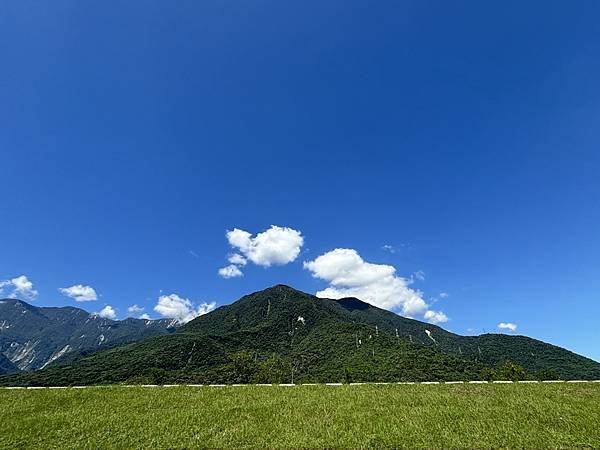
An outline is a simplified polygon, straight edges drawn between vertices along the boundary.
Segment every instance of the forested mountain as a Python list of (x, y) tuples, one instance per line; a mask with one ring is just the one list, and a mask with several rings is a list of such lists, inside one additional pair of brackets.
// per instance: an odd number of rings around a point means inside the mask
[(285, 286), (280, 285), (243, 297), (236, 302), (195, 319), (172, 334), (150, 338), (143, 341), (98, 352), (67, 366), (49, 368), (30, 374), (0, 378), (3, 384), (55, 385), (130, 382), (162, 383), (277, 382), (400, 381), (468, 380), (485, 378), (492, 368), (509, 360), (521, 366), (532, 375), (542, 370), (549, 371), (564, 379), (583, 378), (600, 378), (600, 364), (563, 349), (523, 336), (487, 335), (467, 337), (450, 333), (439, 327), (399, 316), (353, 298), (338, 300), (321, 299)]
[(0, 302), (0, 353), (20, 370), (35, 370), (54, 364), (68, 362), (82, 355), (104, 348), (131, 342), (148, 337), (173, 331), (174, 323), (171, 319), (155, 320), (129, 319), (118, 321), (101, 318), (76, 307), (36, 307), (20, 300), (3, 298)]

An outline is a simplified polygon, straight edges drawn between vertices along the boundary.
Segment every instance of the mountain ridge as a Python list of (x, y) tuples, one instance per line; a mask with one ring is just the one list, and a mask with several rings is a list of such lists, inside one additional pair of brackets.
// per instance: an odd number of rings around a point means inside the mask
[(600, 364), (561, 348), (528, 337), (500, 335), (461, 336), (434, 325), (403, 317), (353, 298), (335, 300), (318, 298), (282, 284), (244, 296), (232, 304), (223, 306), (180, 327), (176, 332), (101, 351), (66, 366), (49, 368), (22, 376), (1, 378), (0, 383), (53, 385), (118, 383), (122, 382), (175, 383), (289, 382), (294, 381), (314, 382), (357, 381), (437, 381), (482, 379), (486, 374), (508, 360), (520, 365), (530, 374), (547, 371), (563, 379), (585, 379), (600, 378)]
[(108, 346), (119, 345), (146, 337), (167, 332), (176, 326), (171, 319), (149, 320), (128, 318), (120, 321), (105, 319), (74, 306), (52, 307), (38, 307), (18, 299), (0, 299), (0, 353), (10, 361), (19, 370), (36, 370), (51, 364), (68, 362), (80, 356)]
[(0, 353), (0, 375), (6, 374), (10, 374), (18, 372), (19, 370), (6, 356)]
[[(329, 303), (339, 310), (339, 306), (348, 311), (355, 321), (363, 323), (370, 323), (378, 326), (379, 331), (386, 331), (394, 335), (397, 329), (400, 337), (425, 346), (437, 348), (445, 353), (457, 356), (469, 356), (475, 360), (495, 367), (505, 360), (510, 359), (534, 371), (548, 368), (545, 360), (532, 361), (530, 357), (533, 351), (533, 359), (538, 351), (546, 346), (565, 352), (564, 356), (571, 362), (575, 359), (585, 361), (594, 365), (600, 370), (600, 364), (592, 359), (577, 354), (569, 350), (523, 335), (511, 335), (496, 333), (489, 333), (473, 336), (465, 336), (450, 332), (440, 326), (401, 316), (388, 310), (382, 309), (356, 298), (350, 297), (339, 299), (326, 299), (302, 292), (284, 284), (279, 284), (269, 288), (246, 295), (232, 305), (228, 305), (219, 309), (238, 304), (257, 295), (265, 296), (278, 291), (285, 296), (301, 295), (319, 302)], [(205, 315), (196, 318), (182, 327), (180, 331), (186, 331), (192, 329), (198, 330), (198, 324), (212, 320), (212, 316)], [(509, 346), (528, 347), (530, 351), (494, 353), (493, 347), (498, 345)], [(562, 371), (557, 367), (558, 373), (565, 377), (569, 377), (568, 371)], [(425, 330), (430, 331), (431, 335), (427, 334)]]

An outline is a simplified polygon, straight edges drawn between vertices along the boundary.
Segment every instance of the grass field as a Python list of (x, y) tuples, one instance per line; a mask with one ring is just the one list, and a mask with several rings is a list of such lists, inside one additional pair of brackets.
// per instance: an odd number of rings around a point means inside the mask
[(253, 448), (391, 448), (600, 448), (600, 383), (564, 384), (396, 385), (264, 387), (258, 386), (228, 387), (172, 387), (168, 388), (112, 387), (54, 390), (0, 390), (0, 448)]

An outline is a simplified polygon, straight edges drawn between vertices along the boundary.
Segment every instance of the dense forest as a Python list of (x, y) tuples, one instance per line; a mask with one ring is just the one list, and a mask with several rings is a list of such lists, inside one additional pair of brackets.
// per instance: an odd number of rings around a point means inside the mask
[(434, 325), (402, 317), (355, 299), (330, 300), (318, 298), (281, 285), (242, 297), (236, 302), (195, 319), (172, 334), (159, 336), (82, 357), (70, 364), (25, 374), (1, 377), (0, 384), (41, 385), (102, 384), (107, 383), (237, 383), (411, 381), (440, 381), (494, 379), (585, 379), (600, 378), (600, 364), (561, 348), (526, 337), (489, 334), (473, 337), (458, 336)]

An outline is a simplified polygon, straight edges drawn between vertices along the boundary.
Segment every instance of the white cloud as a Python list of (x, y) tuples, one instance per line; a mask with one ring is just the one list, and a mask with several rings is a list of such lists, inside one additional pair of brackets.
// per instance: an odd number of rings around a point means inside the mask
[(497, 325), (497, 326), (499, 329), (503, 329), (508, 330), (511, 332), (515, 332), (516, 331), (518, 327), (517, 324), (508, 322), (502, 322)]
[(284, 265), (293, 261), (297, 258), (304, 243), (304, 239), (300, 232), (291, 228), (272, 225), (269, 229), (257, 234), (254, 238), (251, 233), (237, 228), (227, 231), (226, 236), (230, 246), (238, 252), (230, 255), (227, 259), (231, 264), (218, 270), (219, 275), (224, 278), (230, 278), (239, 277), (243, 275), (240, 269), (250, 261), (258, 266), (268, 267), (275, 265)]
[(35, 290), (31, 281), (24, 275), (23, 275), (7, 280), (0, 281), (0, 295), (3, 295), (4, 289), (9, 289), (8, 296), (28, 300), (34, 300), (38, 295), (38, 291)]
[(237, 266), (233, 264), (228, 265), (228, 266), (221, 268), (218, 270), (218, 274), (222, 277), (226, 279), (243, 276), (243, 274)]
[(304, 267), (312, 272), (313, 277), (327, 281), (330, 286), (316, 294), (320, 298), (332, 298), (355, 297), (379, 307), (390, 310), (400, 310), (402, 314), (411, 317), (424, 312), (428, 306), (424, 299), (422, 293), (409, 287), (410, 281), (395, 274), (396, 270), (393, 266), (369, 263), (363, 260), (354, 249), (337, 248), (320, 256), (313, 261), (304, 262)]
[(381, 247), (381, 248), (386, 251), (393, 254), (397, 251), (396, 250), (392, 245), (386, 244)]
[(413, 276), (414, 278), (420, 281), (424, 281), (425, 279), (425, 272), (421, 270), (418, 271), (413, 274)]
[(425, 312), (424, 317), (429, 323), (434, 324), (438, 324), (447, 322), (449, 319), (446, 314), (440, 311), (437, 311), (429, 310)]
[(245, 266), (247, 263), (247, 259), (242, 256), (242, 255), (236, 253), (229, 256), (228, 261), (232, 264), (238, 265), (241, 266)]
[(146, 313), (145, 313), (141, 315), (140, 315), (139, 319), (148, 320), (152, 320), (150, 316)]
[(188, 299), (180, 297), (176, 294), (171, 294), (169, 295), (163, 295), (159, 297), (158, 302), (154, 309), (157, 312), (163, 317), (176, 319), (179, 323), (186, 323), (198, 316), (208, 313), (216, 308), (216, 302), (207, 303), (203, 303), (196, 308), (192, 302)]
[(440, 298), (443, 299), (449, 297), (449, 294), (445, 292), (441, 292), (439, 295)]
[(97, 316), (103, 318), (112, 320), (116, 320), (117, 317), (116, 312), (112, 306), (108, 305), (103, 308), (103, 309), (96, 313), (94, 314)]
[(145, 309), (146, 308), (141, 307), (136, 304), (133, 305), (128, 307), (127, 311), (131, 314), (136, 314), (143, 313)]
[(80, 284), (65, 288), (59, 288), (59, 292), (60, 292), (64, 295), (74, 299), (78, 302), (95, 301), (98, 297), (96, 291), (90, 286), (86, 286)]
[(209, 313), (215, 309), (216, 307), (216, 302), (213, 302), (209, 303), (203, 302), (197, 309), (196, 311), (198, 316), (200, 316)]
[(269, 229), (263, 232), (259, 233), (254, 237), (248, 232), (238, 229), (228, 231), (226, 235), (229, 243), (232, 247), (238, 249), (242, 254), (246, 258), (255, 264), (260, 266), (269, 267), (272, 265), (283, 265), (294, 261), (297, 257), (304, 242), (301, 232), (291, 228), (272, 225)]

